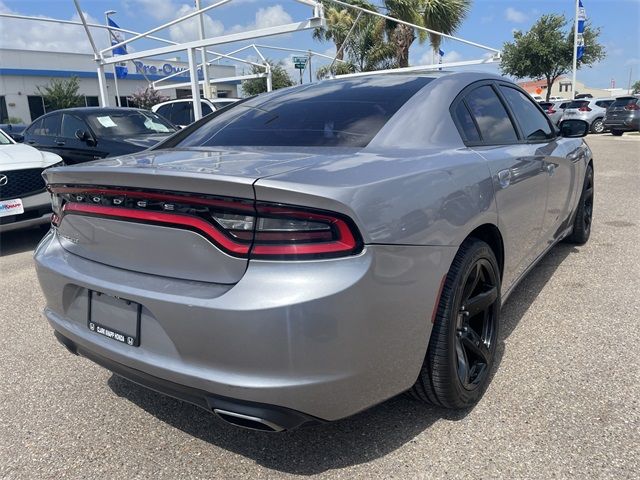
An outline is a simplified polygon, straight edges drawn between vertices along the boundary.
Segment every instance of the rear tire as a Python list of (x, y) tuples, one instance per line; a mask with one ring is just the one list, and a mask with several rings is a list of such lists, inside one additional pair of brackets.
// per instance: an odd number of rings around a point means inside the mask
[(612, 135), (617, 136), (622, 136), (624, 132), (625, 131), (619, 130), (612, 130), (611, 133)]
[(494, 360), (498, 336), (500, 302), (500, 272), (494, 252), (488, 244), (475, 238), (468, 238), (461, 246), (447, 275), (440, 299), (435, 320), (423, 366), (416, 382), (410, 391), (415, 398), (431, 404), (453, 409), (471, 408), (481, 398), (488, 384)]
[(580, 200), (576, 210), (573, 227), (573, 232), (565, 240), (566, 242), (581, 245), (585, 244), (589, 239), (591, 230), (593, 209), (594, 189), (594, 172), (592, 166), (588, 164)]
[(594, 120), (594, 121), (591, 126), (591, 132), (595, 134), (599, 134), (604, 132), (605, 131), (605, 127), (602, 119), (601, 118)]

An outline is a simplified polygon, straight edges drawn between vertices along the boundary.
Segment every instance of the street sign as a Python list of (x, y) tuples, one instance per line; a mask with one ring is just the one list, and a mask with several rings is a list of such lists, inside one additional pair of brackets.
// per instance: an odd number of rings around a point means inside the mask
[(294, 56), (292, 60), (293, 60), (294, 66), (297, 69), (304, 70), (306, 67), (307, 62), (309, 57), (305, 56)]

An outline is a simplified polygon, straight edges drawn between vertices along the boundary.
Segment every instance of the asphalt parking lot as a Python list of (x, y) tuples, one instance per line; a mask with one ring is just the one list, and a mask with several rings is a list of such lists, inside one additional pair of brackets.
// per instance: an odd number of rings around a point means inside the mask
[(559, 244), (524, 280), (503, 308), (501, 340), (498, 350), (498, 368), (483, 400), (471, 411), (453, 412), (427, 407), (402, 395), (360, 414), (335, 423), (276, 435), (232, 428), (198, 408), (146, 390), (116, 376), (82, 358), (72, 356), (56, 342), (41, 313), (44, 304), (32, 264), (32, 251), (42, 233), (36, 230), (3, 234), (0, 243), (0, 478), (268, 478), (316, 475), (329, 478), (636, 478), (640, 469), (640, 347), (640, 136), (587, 136), (595, 157), (596, 183), (594, 226), (590, 242), (582, 248)]

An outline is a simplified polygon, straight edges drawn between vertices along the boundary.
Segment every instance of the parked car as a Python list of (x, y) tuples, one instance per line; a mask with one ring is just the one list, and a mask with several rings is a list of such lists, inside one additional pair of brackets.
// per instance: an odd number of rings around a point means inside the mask
[(156, 114), (146, 110), (130, 108), (117, 108), (83, 107), (58, 110), (39, 117), (25, 129), (23, 137), (24, 142), (37, 148), (55, 153), (61, 156), (68, 165), (114, 156), (139, 152), (152, 146), (176, 132), (177, 128), (169, 122)]
[(0, 130), (4, 131), (8, 136), (15, 140), (20, 139), (22, 135), (22, 133), (26, 127), (26, 125), (20, 124), (0, 124)]
[[(193, 102), (191, 98), (168, 101), (152, 106), (152, 111), (157, 113), (170, 121), (177, 126), (184, 127), (194, 122)], [(201, 108), (203, 117), (223, 107), (238, 101), (240, 99), (234, 98), (218, 98), (214, 99), (201, 99)]]
[(613, 135), (620, 136), (626, 131), (640, 131), (640, 97), (636, 96), (624, 96), (616, 99), (607, 110), (604, 120), (605, 127), (610, 130)]
[(541, 107), (554, 124), (555, 125), (559, 125), (561, 119), (565, 109), (570, 102), (565, 100), (566, 101), (543, 102), (539, 103)]
[(45, 183), (42, 174), (43, 170), (49, 167), (62, 165), (62, 159), (57, 155), (47, 152), (42, 152), (27, 145), (18, 144), (2, 130), (0, 130), (0, 233), (22, 228), (40, 225), (49, 225), (51, 218), (51, 198), (45, 187)]
[(53, 228), (36, 250), (35, 263), (47, 304), (45, 314), (59, 341), (68, 349), (141, 384), (200, 406), (235, 425), (276, 432), (303, 424), (343, 418), (409, 389), (420, 400), (447, 408), (469, 408), (479, 400), (489, 382), (499, 339), (500, 307), (526, 273), (559, 240), (583, 244), (590, 236), (593, 199), (592, 154), (582, 138), (589, 127), (584, 120), (567, 120), (558, 131), (535, 102), (516, 85), (501, 77), (471, 72), (437, 74), (427, 75), (373, 75), (329, 80), (259, 95), (183, 130), (153, 149), (135, 155), (46, 171), (56, 215)]
[(580, 119), (585, 121), (589, 124), (591, 133), (602, 133), (606, 130), (603, 121), (605, 115), (608, 107), (614, 102), (615, 98), (593, 98), (589, 99), (579, 99), (571, 101), (566, 107), (562, 116), (561, 120), (574, 119)]

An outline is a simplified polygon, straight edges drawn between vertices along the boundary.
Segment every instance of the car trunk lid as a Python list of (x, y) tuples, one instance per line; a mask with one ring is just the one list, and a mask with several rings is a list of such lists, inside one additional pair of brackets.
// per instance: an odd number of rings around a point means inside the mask
[(314, 160), (312, 153), (238, 150), (190, 150), (152, 151), (75, 166), (47, 170), (44, 175), (50, 188), (59, 199), (65, 202), (64, 214), (60, 216), (58, 231), (61, 244), (68, 252), (111, 266), (150, 274), (191, 280), (230, 284), (239, 281), (246, 269), (248, 258), (227, 239), (214, 213), (220, 209), (241, 217), (254, 215), (254, 183), (258, 178), (293, 170)]

